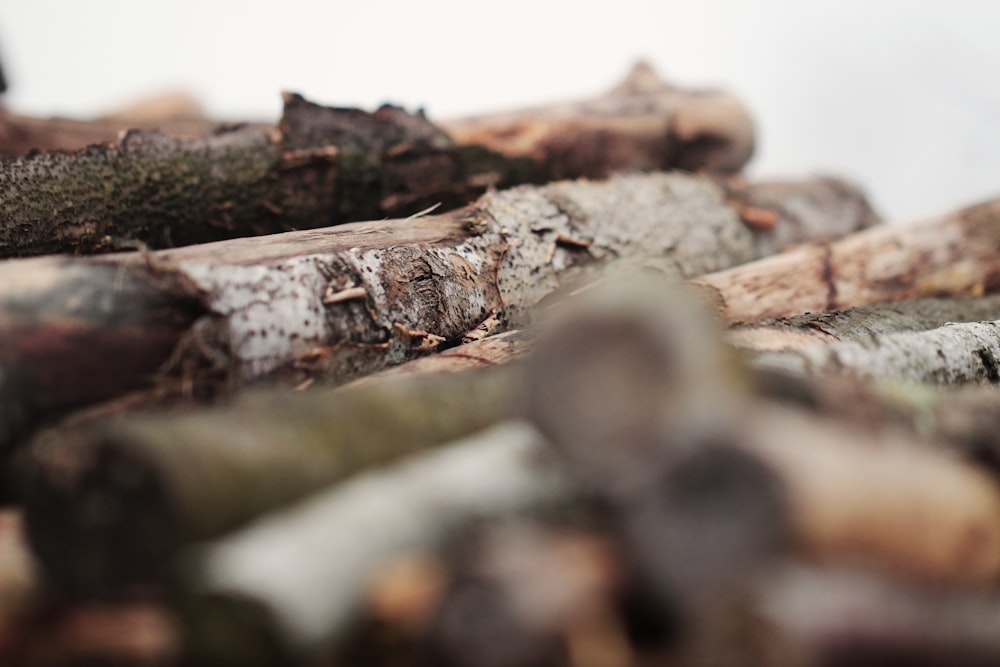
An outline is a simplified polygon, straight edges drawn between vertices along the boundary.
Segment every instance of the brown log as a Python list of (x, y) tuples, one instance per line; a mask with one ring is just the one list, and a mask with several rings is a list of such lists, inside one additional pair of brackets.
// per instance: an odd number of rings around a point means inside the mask
[(770, 317), (782, 317), (876, 303), (935, 296), (977, 295), (996, 289), (1000, 273), (997, 249), (1000, 245), (1000, 201), (992, 201), (932, 219), (870, 229), (837, 241), (807, 244), (776, 257), (721, 272), (695, 281), (727, 322), (747, 322)]
[[(844, 198), (824, 216), (783, 220), (771, 230), (751, 230), (738, 218), (733, 201), (707, 177), (662, 174), (622, 177), (606, 182), (569, 182), (488, 194), (472, 207), (452, 213), (409, 220), (350, 224), (328, 229), (230, 241), (150, 254), (112, 255), (89, 259), (43, 258), (0, 263), (0, 391), (6, 399), (0, 406), (0, 442), (11, 442), (40, 419), (69, 408), (103, 400), (148, 382), (163, 364), (181, 381), (172, 387), (190, 393), (219, 387), (219, 380), (247, 382), (294, 363), (304, 375), (344, 381), (467, 339), (478, 338), (523, 320), (531, 307), (558, 287), (576, 269), (618, 257), (661, 256), (664, 267), (678, 278), (691, 277), (771, 253), (782, 247), (774, 239), (791, 228), (798, 239), (834, 236), (872, 221), (861, 195), (829, 180), (802, 184), (803, 192), (843, 191)], [(845, 219), (844, 210), (860, 214)]]

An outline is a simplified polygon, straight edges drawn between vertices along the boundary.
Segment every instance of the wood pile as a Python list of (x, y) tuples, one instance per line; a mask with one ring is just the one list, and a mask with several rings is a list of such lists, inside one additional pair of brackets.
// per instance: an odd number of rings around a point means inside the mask
[(0, 664), (16, 666), (350, 665), (488, 667), (991, 665), (1000, 661), (1000, 510), (1000, 204), (1000, 199), (913, 223), (881, 224), (859, 188), (834, 177), (759, 183), (741, 174), (755, 143), (751, 115), (726, 93), (677, 89), (640, 63), (620, 86), (590, 100), (439, 123), (388, 105), (372, 113), (319, 105), (289, 93), (278, 124), (219, 125), (187, 115), (136, 119), (135, 112), (93, 121), (27, 118), (0, 111), (0, 350)]

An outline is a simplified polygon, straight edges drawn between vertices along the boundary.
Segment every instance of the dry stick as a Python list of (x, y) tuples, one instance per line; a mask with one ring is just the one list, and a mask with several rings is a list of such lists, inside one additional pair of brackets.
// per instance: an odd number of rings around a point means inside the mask
[(1000, 245), (1000, 201), (993, 201), (936, 218), (913, 223), (874, 228), (837, 241), (804, 245), (778, 256), (708, 276), (696, 281), (727, 322), (750, 322), (760, 319), (834, 310), (838, 308), (923, 297), (979, 294), (997, 287), (998, 278), (997, 249)]
[(343, 381), (426, 353), (442, 344), (480, 337), (519, 320), (539, 300), (552, 292), (573, 268), (619, 257), (660, 256), (678, 278), (695, 276), (775, 252), (790, 230), (798, 240), (838, 235), (872, 222), (862, 195), (830, 180), (802, 183), (799, 196), (823, 198), (832, 191), (840, 193), (839, 203), (811, 217), (781, 218), (771, 230), (751, 230), (739, 218), (731, 201), (709, 178), (660, 174), (617, 178), (607, 182), (567, 182), (488, 194), (472, 207), (452, 213), (409, 220), (350, 224), (328, 229), (230, 241), (144, 255), (118, 255), (87, 259), (45, 258), (0, 262), (0, 435), (0, 446), (16, 440), (15, 428), (69, 407), (103, 400), (147, 382), (181, 340), (172, 366), (197, 389), (208, 385), (189, 373), (195, 364), (206, 364), (240, 381), (259, 377), (293, 362), (316, 375)]
[(524, 423), (509, 422), (418, 458), (374, 471), (337, 486), (204, 547), (197, 554), (195, 572), (187, 582), (193, 652), (210, 664), (279, 665), (327, 650), (345, 636), (362, 611), (366, 593), (376, 573), (398, 557), (429, 552), (466, 523), (545, 504), (561, 494), (558, 477), (539, 463), (539, 436)]
[(479, 373), (387, 379), (348, 390), (298, 393), (272, 392), (246, 396), (232, 405), (179, 414), (143, 415), (52, 432), (34, 444), (23, 497), (29, 538), (52, 581), (63, 590), (76, 595), (103, 595), (135, 584), (161, 581), (178, 549), (193, 541), (212, 537), (352, 474), (449, 441), (508, 417), (516, 410), (514, 369), (501, 369), (484, 377)]

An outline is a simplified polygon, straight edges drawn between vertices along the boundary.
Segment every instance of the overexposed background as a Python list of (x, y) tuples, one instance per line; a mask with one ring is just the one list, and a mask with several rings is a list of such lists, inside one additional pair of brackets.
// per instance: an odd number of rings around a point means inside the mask
[(757, 118), (759, 144), (750, 172), (759, 177), (834, 173), (863, 183), (882, 212), (892, 219), (918, 217), (1000, 194), (1000, 5), (984, 0), (623, 0), (586, 2), (555, 0), (367, 0), (359, 2), (216, 0), (5, 0), (0, 6), (0, 54), (11, 88), (4, 100), (14, 111), (42, 115), (90, 116), (110, 111), (142, 97), (180, 88), (194, 93), (211, 115), (226, 119), (276, 120), (280, 112), (280, 90), (294, 90), (322, 103), (372, 108), (384, 101), (425, 108), (433, 119), (593, 95), (611, 87), (639, 57), (649, 60), (666, 78), (687, 86), (721, 86), (743, 97)]

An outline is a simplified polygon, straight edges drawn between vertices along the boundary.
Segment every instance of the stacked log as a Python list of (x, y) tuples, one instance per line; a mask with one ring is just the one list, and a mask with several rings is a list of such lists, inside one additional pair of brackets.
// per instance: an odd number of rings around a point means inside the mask
[(754, 145), (749, 114), (727, 94), (674, 88), (640, 65), (616, 90), (592, 100), (439, 124), (389, 106), (372, 113), (320, 106), (288, 93), (281, 122), (218, 129), (201, 119), (170, 120), (117, 137), (117, 119), (84, 122), (0, 116), (0, 139), (11, 156), (0, 167), (0, 480), (0, 663), (16, 665), (436, 665), (500, 667), (539, 665), (717, 665), (994, 664), (1000, 657), (995, 621), (1000, 604), (1000, 447), (997, 443), (1000, 370), (1000, 203), (988, 202), (923, 221), (881, 226), (858, 188), (834, 178), (762, 183), (738, 175)]

